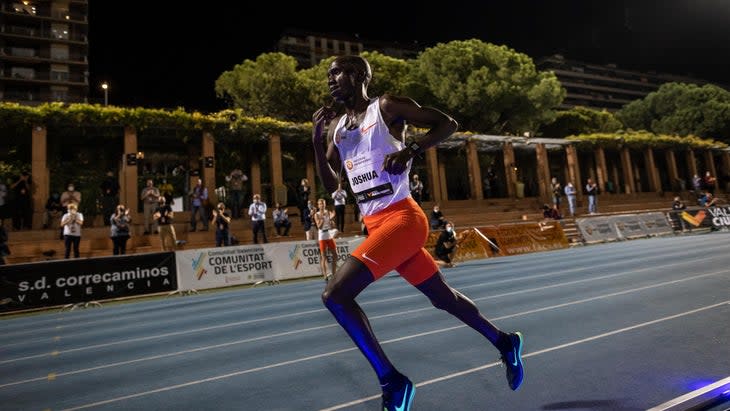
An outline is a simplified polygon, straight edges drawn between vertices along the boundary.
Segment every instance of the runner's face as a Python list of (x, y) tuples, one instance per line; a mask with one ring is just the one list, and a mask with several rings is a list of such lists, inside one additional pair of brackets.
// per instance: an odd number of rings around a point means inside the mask
[(350, 65), (346, 65), (336, 60), (331, 65), (328, 71), (328, 84), (331, 96), (336, 100), (343, 101), (354, 94), (356, 83), (356, 69)]

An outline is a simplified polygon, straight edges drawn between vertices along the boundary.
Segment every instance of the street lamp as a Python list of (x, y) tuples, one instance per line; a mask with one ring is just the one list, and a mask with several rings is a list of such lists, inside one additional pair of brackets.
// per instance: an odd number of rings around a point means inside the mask
[(103, 88), (104, 94), (104, 105), (107, 106), (108, 106), (108, 93), (109, 85), (107, 82), (103, 82), (101, 85), (102, 90)]

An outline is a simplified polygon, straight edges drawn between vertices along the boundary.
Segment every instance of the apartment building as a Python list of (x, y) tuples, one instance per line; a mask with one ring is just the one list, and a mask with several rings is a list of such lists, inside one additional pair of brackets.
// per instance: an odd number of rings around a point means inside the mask
[(11, 101), (31, 105), (47, 102), (87, 102), (89, 91), (88, 55), (89, 49), (88, 36), (88, 0), (0, 0), (0, 101)]

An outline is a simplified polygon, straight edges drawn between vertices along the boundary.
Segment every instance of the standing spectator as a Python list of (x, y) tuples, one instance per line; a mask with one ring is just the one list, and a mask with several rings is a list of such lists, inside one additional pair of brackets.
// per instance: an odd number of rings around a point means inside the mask
[(274, 210), (272, 211), (272, 215), (276, 232), (276, 236), (279, 237), (281, 236), (281, 230), (283, 227), (284, 231), (283, 236), (288, 237), (291, 226), (288, 216), (288, 209), (282, 208), (280, 203), (276, 201)]
[(60, 197), (59, 193), (55, 192), (54, 191), (48, 199), (45, 205), (45, 210), (42, 219), (42, 226), (44, 229), (48, 228), (51, 223), (55, 218), (59, 218), (65, 213), (65, 209), (61, 204)]
[(419, 178), (418, 174), (413, 174), (412, 178), (410, 182), (409, 187), (411, 195), (420, 207), (422, 200), (423, 189), (424, 189), (422, 181)]
[(157, 224), (153, 221), (152, 215), (159, 206), (160, 190), (156, 187), (155, 187), (152, 179), (147, 179), (146, 186), (141, 190), (140, 198), (143, 202), (144, 220), (144, 234), (149, 235), (153, 227), (156, 234), (158, 231)]
[(679, 196), (675, 196), (672, 205), (672, 210), (677, 211), (686, 209), (686, 206)]
[(4, 227), (4, 222), (8, 215), (9, 206), (8, 189), (7, 185), (0, 178), (0, 227)]
[(241, 217), (243, 204), (244, 204), (244, 188), (245, 184), (248, 180), (248, 178), (240, 169), (236, 168), (227, 176), (225, 178), (229, 185), (229, 190), (231, 194), (231, 201), (230, 201), (232, 212), (232, 218), (237, 219)]
[(67, 190), (61, 194), (60, 200), (63, 211), (65, 214), (70, 203), (74, 203), (78, 206), (81, 202), (82, 196), (80, 192), (76, 190), (75, 186), (72, 182), (67, 185)]
[(568, 182), (565, 187), (564, 191), (568, 201), (569, 211), (571, 216), (575, 216), (576, 203), (577, 199), (576, 194), (577, 196), (577, 191), (572, 182)]
[(710, 171), (706, 171), (703, 181), (704, 189), (711, 194), (714, 195), (715, 191), (716, 183), (716, 179), (715, 177), (711, 175)]
[(311, 240), (313, 235), (313, 229), (315, 226), (313, 220), (316, 209), (311, 200), (309, 200), (306, 207), (302, 210), (303, 224), (303, 228), (305, 232), (305, 240)]
[(265, 222), (267, 206), (263, 201), (262, 203), (260, 194), (254, 194), (253, 201), (249, 207), (248, 213), (251, 218), (252, 223), (253, 237), (254, 244), (258, 244), (258, 233), (261, 232), (263, 237), (263, 243), (268, 243), (267, 236), (266, 238)]
[(118, 196), (120, 188), (117, 178), (114, 177), (114, 173), (112, 171), (108, 171), (105, 178), (100, 185), (101, 195), (101, 201), (103, 221), (104, 225), (110, 225), (112, 215), (115, 214), (115, 209), (119, 202)]
[(347, 193), (342, 187), (341, 183), (337, 185), (337, 190), (331, 195), (334, 202), (335, 214), (335, 222), (336, 227), (340, 233), (344, 233), (345, 221), (346, 205)]
[(304, 211), (307, 207), (311, 190), (308, 180), (304, 177), (301, 181), (300, 185), (297, 189), (297, 195), (298, 207), (300, 211), (300, 218), (302, 223), (304, 223)]
[[(320, 255), (320, 268), (325, 281), (328, 281), (334, 277), (337, 267), (337, 258), (338, 258), (334, 236), (332, 232), (332, 219), (335, 218), (335, 212), (328, 210), (326, 204), (325, 198), (320, 198), (317, 203), (318, 209), (314, 216), (315, 223), (318, 230), (318, 236)], [(329, 275), (327, 265), (328, 255), (327, 250), (331, 250), (332, 266), (331, 272)]]
[(111, 226), (110, 230), (110, 234), (113, 244), (113, 255), (126, 255), (126, 245), (131, 235), (131, 223), (132, 219), (127, 208), (123, 204), (117, 205), (115, 213), (110, 218), (109, 222)]
[(156, 221), (158, 226), (161, 243), (163, 251), (174, 251), (176, 246), (181, 243), (177, 239), (173, 223), (174, 219), (174, 213), (170, 204), (168, 204), (164, 196), (161, 196), (158, 201), (159, 205), (152, 216)]
[(694, 174), (692, 180), (692, 182), (694, 194), (698, 199), (701, 194), (703, 181), (702, 179), (698, 174)]
[(553, 205), (556, 205), (559, 209), (560, 205), (560, 196), (561, 198), (563, 192), (561, 184), (556, 180), (558, 179), (554, 177), (551, 179), (552, 201)]
[(226, 208), (224, 202), (219, 202), (216, 208), (212, 212), (212, 221), (215, 225), (215, 233), (216, 247), (225, 246), (230, 246), (230, 228), (231, 214)]
[(73, 202), (68, 204), (66, 214), (63, 215), (61, 221), (61, 226), (63, 227), (63, 231), (65, 246), (65, 259), (69, 259), (72, 246), (73, 248), (74, 258), (79, 258), (80, 256), (79, 248), (81, 236), (81, 229), (84, 221), (83, 214), (78, 211), (78, 206)]
[(174, 204), (174, 188), (172, 184), (168, 182), (167, 178), (163, 178), (159, 188), (160, 193), (165, 199), (166, 204), (170, 205), (170, 206)]
[(15, 230), (32, 229), (32, 214), (31, 191), (32, 183), (29, 172), (23, 171), (17, 181), (10, 186), (14, 193), (13, 216), (13, 226)]
[(439, 204), (435, 204), (431, 213), (430, 218), (430, 225), (433, 230), (444, 228), (446, 224), (446, 221), (441, 210), (440, 209)]
[(451, 260), (451, 255), (456, 249), (457, 241), (454, 229), (452, 223), (447, 221), (444, 229), (439, 236), (436, 243), (434, 253), (436, 256), (436, 262), (439, 267), (450, 268), (454, 266)]
[(587, 182), (585, 187), (588, 198), (588, 210), (590, 214), (595, 214), (597, 211), (597, 197), (599, 189), (596, 183), (590, 178), (588, 177)]
[(487, 170), (486, 175), (486, 179), (485, 179), (487, 187), (487, 194), (489, 198), (495, 198), (498, 192), (497, 189), (497, 176), (492, 167), (490, 166)]
[(208, 189), (204, 187), (200, 178), (198, 178), (195, 186), (190, 194), (191, 200), (191, 231), (196, 231), (197, 223), (197, 219), (196, 215), (200, 214), (200, 219), (203, 224), (203, 231), (208, 231), (208, 223), (206, 205), (208, 198)]

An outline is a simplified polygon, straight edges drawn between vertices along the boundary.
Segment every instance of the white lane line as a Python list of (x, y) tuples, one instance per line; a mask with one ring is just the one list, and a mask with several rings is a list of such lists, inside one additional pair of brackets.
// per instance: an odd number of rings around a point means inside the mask
[[(55, 356), (67, 353), (82, 351), (111, 346), (154, 339), (222, 328), (262, 321), (264, 319), (256, 319), (189, 330), (136, 338), (63, 350), (56, 350), (51, 352), (0, 361), (0, 365), (10, 363), (49, 356)], [(581, 300), (529, 311), (529, 313), (537, 312), (608, 297), (677, 283), (714, 275), (729, 273), (726, 269), (714, 272), (646, 286), (593, 297)], [(662, 268), (663, 266), (655, 266), (650, 268), (572, 281), (489, 296), (472, 299), (475, 301), (533, 292), (570, 285), (620, 276), (628, 274)], [(371, 317), (371, 320), (403, 315), (433, 309), (431, 305), (427, 307)], [(325, 311), (323, 308), (307, 312), (268, 317), (269, 321), (287, 317), (297, 316), (306, 313)], [(691, 260), (685, 261), (685, 263), (693, 263), (704, 259), (700, 258), (695, 261)], [(667, 264), (666, 266), (676, 266), (676, 264)], [(512, 318), (510, 316), (500, 318)]]
[[(178, 389), (200, 384), (229, 378), (256, 372), (340, 354), (357, 350), (356, 346), (350, 348), (301, 358), (216, 376), (203, 379), (195, 380), (184, 383), (136, 393), (68, 408), (61, 411), (72, 411), (100, 406), (112, 403)], [(646, 322), (566, 343), (526, 354), (522, 358), (526, 358), (576, 345), (654, 324), (689, 315), (699, 312), (730, 304), (730, 300)], [(497, 366), (500, 362), (495, 362), (419, 383), (415, 386), (420, 387)], [(344, 404), (339, 404), (321, 411), (335, 410), (366, 402), (381, 396), (376, 395), (358, 399)], [(463, 326), (447, 328), (443, 330), (450, 330), (463, 327)], [(405, 339), (388, 340), (382, 344)], [(417, 336), (429, 334), (423, 333)]]
[[(284, 336), (336, 327), (337, 323), (327, 325), (295, 330), (286, 332), (228, 342), (214, 345), (204, 346), (176, 352), (144, 357), (131, 360), (117, 362), (66, 372), (54, 373), (56, 378), (137, 363), (151, 361), (176, 356), (252, 342)], [(496, 321), (529, 315), (534, 313), (556, 309), (620, 295), (692, 280), (718, 274), (710, 273), (642, 287), (573, 301), (493, 318), (491, 320)], [(391, 343), (454, 330), (467, 327), (463, 324), (455, 326), (414, 334), (385, 341), (383, 344)], [(371, 320), (410, 314), (422, 311), (433, 310), (432, 306), (371, 317)], [(47, 376), (33, 378), (1, 384), (0, 388), (47, 380)]]
[[(570, 342), (536, 351), (523, 355), (523, 359), (559, 350), (573, 346), (593, 341), (640, 328), (682, 317), (730, 304), (730, 300), (702, 307), (688, 311), (619, 329)], [(481, 366), (449, 374), (429, 380), (424, 381), (416, 384), (417, 388), (437, 383), (497, 366), (501, 362), (492, 362)], [(339, 404), (319, 410), (322, 411), (333, 411), (364, 403), (376, 399), (380, 399), (380, 394), (370, 396)]]
[[(563, 261), (558, 261), (554, 264), (545, 265), (544, 263), (535, 259), (531, 259), (526, 261), (518, 261), (514, 263), (521, 265), (514, 268), (518, 271), (529, 271), (536, 265), (542, 268), (561, 265), (565, 265)], [(17, 331), (3, 334), (3, 339), (16, 337), (31, 334), (36, 334), (45, 329), (39, 328), (42, 324), (38, 322), (28, 330)], [(56, 324), (51, 324), (52, 330), (56, 330), (58, 326), (58, 322), (61, 321), (62, 326), (68, 330), (73, 327), (79, 325), (76, 319), (71, 319), (62, 317), (58, 317), (47, 321)], [(119, 319), (115, 317), (83, 322), (82, 326), (85, 330), (91, 325), (95, 325), (109, 323), (118, 323)], [(519, 281), (519, 279), (513, 277), (508, 279), (468, 286), (459, 287), (459, 289), (466, 289), (488, 285)], [(303, 291), (299, 290), (279, 297), (286, 303), (293, 297), (308, 295), (312, 291)], [(217, 305), (218, 309), (228, 306), (232, 306), (241, 307), (241, 301), (236, 301), (234, 297), (225, 297), (232, 302)], [(695, 255), (694, 251), (679, 254), (670, 249), (661, 249), (675, 257), (683, 255)], [(520, 277), (523, 279), (531, 279), (551, 276), (555, 276), (556, 272), (552, 271), (542, 275), (537, 275), (526, 277)], [(258, 296), (253, 299), (245, 301), (250, 304), (260, 301), (271, 301), (267, 296)], [(584, 271), (587, 267), (579, 267), (565, 270), (560, 270), (560, 274)], [(369, 304), (414, 297), (410, 294), (409, 296), (392, 298), (375, 301), (371, 301)], [(14, 345), (27, 344), (28, 340), (25, 338), (23, 342), (11, 343), (3, 343), (3, 348), (9, 347)], [(590, 266), (590, 268), (605, 267), (610, 267), (616, 264), (612, 262)], [(467, 279), (479, 275), (483, 276), (483, 273), (469, 274), (460, 276), (459, 279)], [(663, 259), (664, 257), (653, 254), (648, 258), (655, 259)], [(708, 253), (712, 253), (712, 248), (704, 249)], [(530, 255), (510, 256), (526, 258)], [(677, 247), (683, 250), (687, 251), (687, 247)], [(719, 249), (726, 250), (723, 244)], [(251, 308), (247, 306), (242, 309), (247, 310)], [(212, 295), (208, 300), (215, 299)], [(631, 255), (624, 257), (631, 258)], [(531, 264), (536, 261), (538, 264)]]
[(722, 396), (730, 394), (730, 377), (728, 377), (673, 399), (655, 407), (650, 408), (646, 411), (671, 411), (692, 410), (697, 409), (704, 404)]

